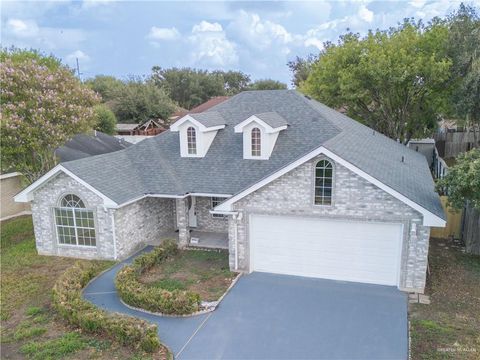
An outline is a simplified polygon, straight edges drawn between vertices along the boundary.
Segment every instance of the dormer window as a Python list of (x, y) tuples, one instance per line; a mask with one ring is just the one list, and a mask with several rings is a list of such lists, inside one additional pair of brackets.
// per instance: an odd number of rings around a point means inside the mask
[(188, 154), (194, 155), (197, 154), (197, 147), (196, 136), (196, 132), (195, 128), (191, 127), (188, 127), (187, 132), (187, 144)]
[(206, 111), (208, 112), (191, 114), (186, 115), (170, 126), (170, 131), (179, 133), (179, 137), (180, 153), (181, 157), (194, 157), (201, 158), (205, 156), (214, 140), (218, 131), (225, 128), (225, 121), (220, 113), (213, 111)]
[(270, 112), (266, 113), (256, 114), (251, 116), (239, 124), (235, 126), (234, 131), (243, 134), (243, 159), (262, 160), (268, 160), (273, 152), (279, 133), (283, 130), (287, 129), (288, 124), (285, 119), (275, 112)]
[(251, 134), (251, 155), (256, 157), (257, 156), (261, 156), (261, 133), (260, 129), (256, 127), (252, 129)]

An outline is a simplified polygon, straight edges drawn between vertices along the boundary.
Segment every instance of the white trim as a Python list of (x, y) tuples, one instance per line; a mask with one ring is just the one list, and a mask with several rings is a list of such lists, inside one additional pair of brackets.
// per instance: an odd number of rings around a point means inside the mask
[(214, 211), (230, 211), (233, 204), (237, 201), (264, 186), (295, 168), (318, 155), (323, 154), (327, 156), (381, 189), (419, 212), (423, 215), (423, 225), (426, 226), (445, 227), (446, 221), (431, 212), (398, 192), (365, 172), (322, 146), (321, 146), (281, 169), (275, 173), (254, 184), (250, 187), (230, 198), (218, 206)]
[(227, 198), (233, 195), (229, 194), (223, 194), (203, 193), (188, 193), (184, 195), (155, 194), (145, 194), (136, 198), (129, 200), (114, 207), (111, 207), (117, 209), (131, 204), (142, 199), (151, 197), (152, 198), (162, 198), (179, 199), (183, 199), (189, 196), (206, 197), (223, 197)]
[(0, 222), (3, 221), (11, 219), (22, 216), (27, 215), (31, 215), (33, 211), (25, 210), (12, 215), (6, 216), (2, 218), (0, 218)]
[(22, 173), (18, 172), (11, 172), (13, 173), (0, 174), (0, 180), (3, 180), (9, 178), (18, 176), (22, 176)]
[(281, 127), (276, 127), (274, 128), (261, 119), (254, 115), (253, 115), (248, 118), (235, 126), (234, 129), (235, 133), (239, 133), (243, 132), (243, 129), (252, 122), (255, 122), (262, 126), (266, 131), (268, 133), (274, 133), (287, 129), (287, 125), (279, 126)]
[(204, 197), (217, 197), (228, 198), (232, 196), (232, 194), (226, 194), (208, 193), (189, 193), (185, 196), (193, 195), (191, 196)]
[(211, 214), (228, 215), (236, 215), (239, 213), (236, 211), (223, 211), (209, 210), (210, 215)]
[(13, 197), (15, 202), (29, 202), (33, 200), (32, 192), (36, 189), (42, 185), (51, 178), (56, 175), (60, 172), (62, 172), (69, 176), (94, 193), (100, 197), (104, 200), (104, 205), (110, 207), (115, 206), (118, 204), (108, 197), (74, 174), (59, 164), (49, 171), (36, 181)]
[(201, 132), (206, 132), (218, 130), (226, 128), (225, 127), (225, 125), (217, 125), (209, 127), (206, 126), (197, 120), (193, 117), (188, 114), (178, 120), (170, 126), (170, 131), (174, 132), (178, 132), (181, 125), (187, 121), (191, 121), (194, 125), (198, 127)]

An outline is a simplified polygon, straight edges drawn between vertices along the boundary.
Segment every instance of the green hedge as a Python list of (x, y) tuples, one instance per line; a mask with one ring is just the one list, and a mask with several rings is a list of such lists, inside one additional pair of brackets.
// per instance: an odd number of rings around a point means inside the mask
[(123, 315), (110, 313), (100, 309), (82, 298), (82, 290), (86, 285), (99, 271), (98, 266), (94, 263), (82, 261), (78, 261), (61, 276), (56, 283), (53, 289), (53, 305), (60, 315), (73, 325), (77, 326), (87, 332), (97, 334), (101, 334), (116, 340), (122, 344), (130, 346), (135, 349), (139, 348), (144, 351), (152, 353), (160, 349), (161, 345), (157, 333), (157, 326), (149, 323), (143, 320)]
[(132, 306), (154, 312), (169, 314), (190, 314), (200, 310), (200, 295), (191, 291), (175, 290), (171, 291), (155, 287), (150, 287), (141, 283), (138, 279), (141, 274), (155, 265), (160, 263), (169, 257), (177, 253), (178, 249), (174, 241), (164, 241), (161, 246), (156, 248), (150, 252), (137, 257), (131, 265), (125, 267), (117, 273), (115, 284), (119, 295), (124, 302)]

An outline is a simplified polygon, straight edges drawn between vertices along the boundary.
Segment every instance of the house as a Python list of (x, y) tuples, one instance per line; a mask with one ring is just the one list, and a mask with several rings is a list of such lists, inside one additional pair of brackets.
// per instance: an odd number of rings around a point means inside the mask
[(174, 121), (188, 114), (195, 113), (200, 113), (206, 111), (211, 108), (225, 101), (230, 97), (228, 96), (216, 96), (199, 105), (195, 107), (190, 110), (182, 109), (174, 113), (170, 118), (171, 121)]
[(432, 169), (434, 164), (435, 152), (435, 140), (431, 138), (426, 138), (424, 139), (412, 139), (408, 142), (407, 147), (424, 155), (430, 168)]
[(60, 164), (16, 196), (16, 202), (31, 202), (37, 247), (40, 254), (102, 259), (123, 259), (145, 244), (157, 242), (162, 238), (176, 236), (180, 246), (211, 246), (228, 248), (231, 269), (246, 272), (257, 271), (395, 286), (409, 292), (423, 292), (425, 284), (430, 227), (445, 227), (445, 216), (424, 156), (351, 119), (344, 115), (293, 90), (245, 91), (201, 113), (187, 114), (172, 125), (170, 130), (123, 150)]
[(118, 135), (128, 135), (130, 136), (135, 135), (135, 132), (139, 124), (133, 123), (134, 124), (126, 123), (117, 123), (116, 126), (115, 130)]
[(116, 137), (94, 130), (92, 134), (80, 134), (76, 135), (62, 146), (56, 149), (55, 153), (59, 158), (61, 162), (76, 160), (86, 157), (108, 153), (124, 149), (132, 145), (132, 144)]
[(30, 214), (30, 204), (24, 203), (18, 203), (14, 201), (14, 196), (24, 188), (25, 178), (20, 172), (10, 172), (6, 173), (0, 174), (0, 221), (6, 220), (23, 215)]

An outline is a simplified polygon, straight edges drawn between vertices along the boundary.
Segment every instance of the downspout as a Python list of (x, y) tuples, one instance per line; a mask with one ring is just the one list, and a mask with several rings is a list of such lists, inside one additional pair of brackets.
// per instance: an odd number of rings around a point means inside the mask
[(234, 251), (235, 255), (234, 260), (234, 270), (237, 271), (238, 269), (238, 255), (237, 236), (237, 214), (235, 214), (232, 216), (234, 227)]

